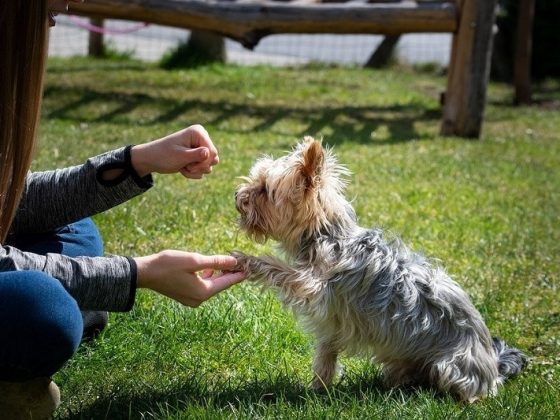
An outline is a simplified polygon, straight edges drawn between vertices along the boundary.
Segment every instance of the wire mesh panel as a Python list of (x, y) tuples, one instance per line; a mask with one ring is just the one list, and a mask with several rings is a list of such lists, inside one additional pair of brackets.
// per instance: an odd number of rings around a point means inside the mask
[[(241, 44), (231, 40), (226, 40), (227, 61), (243, 65), (259, 64), (282, 65), (294, 65), (315, 62), (334, 64), (363, 65), (384, 37), (379, 35), (332, 35), (328, 34), (310, 35), (274, 35), (264, 38), (253, 51), (245, 49)], [(157, 61), (168, 51), (189, 38), (190, 32), (185, 30), (154, 25), (139, 27), (137, 22), (131, 22), (116, 20), (107, 20), (104, 27), (107, 32), (104, 36), (106, 44), (111, 50), (149, 61)], [(410, 63), (436, 63), (444, 66), (448, 64), (451, 40), (451, 34), (408, 34), (401, 37), (396, 50), (396, 56), (400, 61)], [(88, 50), (87, 19), (59, 15), (56, 28), (51, 31), (50, 48), (50, 56), (63, 56), (86, 55)]]

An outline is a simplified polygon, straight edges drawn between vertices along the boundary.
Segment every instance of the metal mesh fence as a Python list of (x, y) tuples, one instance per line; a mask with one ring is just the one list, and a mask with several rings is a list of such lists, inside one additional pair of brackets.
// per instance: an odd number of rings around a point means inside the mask
[[(248, 50), (235, 41), (226, 40), (227, 58), (229, 62), (245, 65), (258, 64), (285, 65), (301, 64), (312, 62), (353, 65), (363, 65), (384, 37), (375, 35), (311, 35), (274, 35), (264, 38), (253, 51)], [(154, 25), (150, 25), (133, 32), (124, 34), (105, 35), (105, 41), (112, 50), (130, 55), (146, 61), (157, 61), (168, 51), (187, 39), (190, 31)], [(410, 63), (436, 63), (446, 67), (450, 56), (451, 34), (408, 34), (401, 37), (396, 50), (396, 56), (399, 61)], [(56, 27), (51, 30), (50, 49), (50, 56), (67, 56), (86, 55), (88, 50), (88, 31), (82, 28), (76, 18), (65, 16), (58, 16)], [(136, 28), (139, 23), (116, 20), (107, 20), (104, 27), (108, 30), (124, 31)]]

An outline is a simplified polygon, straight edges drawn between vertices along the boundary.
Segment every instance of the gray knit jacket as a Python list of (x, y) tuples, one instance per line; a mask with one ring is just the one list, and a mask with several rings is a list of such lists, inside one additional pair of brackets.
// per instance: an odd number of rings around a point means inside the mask
[[(11, 227), (10, 235), (37, 233), (46, 232), (107, 210), (144, 192), (152, 186), (152, 179), (150, 175), (140, 178), (132, 167), (130, 156), (130, 145), (89, 159), (82, 165), (59, 170), (32, 173), (28, 176), (24, 193), (13, 223)], [(134, 304), (136, 288), (136, 266), (132, 259), (120, 256), (92, 257), (79, 257), (73, 258), (58, 254), (40, 255), (22, 251), (10, 246), (1, 246), (0, 251), (0, 271), (27, 270), (41, 271), (59, 280), (83, 310), (129, 311)], [(103, 180), (101, 175), (106, 169), (123, 169), (122, 174), (114, 180), (108, 181)]]

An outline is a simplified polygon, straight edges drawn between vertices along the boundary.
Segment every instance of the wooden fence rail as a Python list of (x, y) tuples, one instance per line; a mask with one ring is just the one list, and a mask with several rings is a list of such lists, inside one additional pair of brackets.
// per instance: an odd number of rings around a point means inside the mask
[(442, 134), (469, 137), (479, 137), (482, 123), (492, 44), (492, 30), (496, 0), (459, 0), (424, 2), (406, 1), (402, 2), (372, 3), (353, 1), (345, 3), (274, 2), (171, 0), (88, 0), (84, 3), (71, 3), (70, 13), (96, 18), (105, 18), (133, 20), (194, 30), (211, 31), (238, 41), (248, 48), (254, 48), (263, 37), (271, 34), (290, 33), (380, 34), (395, 35), (406, 33), (453, 33), (454, 37), (448, 84), (443, 113)]
[(135, 20), (188, 29), (212, 31), (238, 41), (248, 48), (253, 48), (262, 37), (272, 34), (287, 33), (316, 33), (395, 34), (417, 32), (454, 32), (457, 28), (457, 9), (453, 3), (439, 3), (417, 4), (412, 2), (379, 4), (357, 3), (327, 3), (323, 4), (264, 2), (252, 3), (215, 1), (176, 0), (90, 0), (71, 9), (76, 12), (93, 17)]

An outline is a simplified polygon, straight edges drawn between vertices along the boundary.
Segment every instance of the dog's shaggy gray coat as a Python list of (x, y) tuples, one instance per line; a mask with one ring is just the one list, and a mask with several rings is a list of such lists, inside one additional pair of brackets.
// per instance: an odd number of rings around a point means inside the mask
[(241, 267), (262, 284), (277, 291), (282, 302), (294, 311), (317, 340), (313, 387), (320, 388), (330, 384), (336, 371), (337, 357), (340, 352), (372, 356), (383, 365), (384, 380), (390, 385), (428, 385), (453, 394), (463, 401), (472, 402), (493, 394), (506, 378), (518, 374), (526, 363), (526, 357), (518, 350), (507, 347), (503, 341), (492, 338), (481, 316), (464, 291), (443, 270), (420, 254), (413, 252), (396, 239), (387, 241), (379, 229), (364, 229), (357, 225), (354, 211), (343, 195), (345, 168), (337, 164), (333, 154), (312, 138), (306, 138), (291, 154), (277, 160), (265, 158), (257, 162), (236, 195), (236, 205), (241, 215), (239, 226), (257, 239), (273, 238), (278, 241), (288, 256), (288, 263), (271, 256), (253, 257), (236, 252)]

